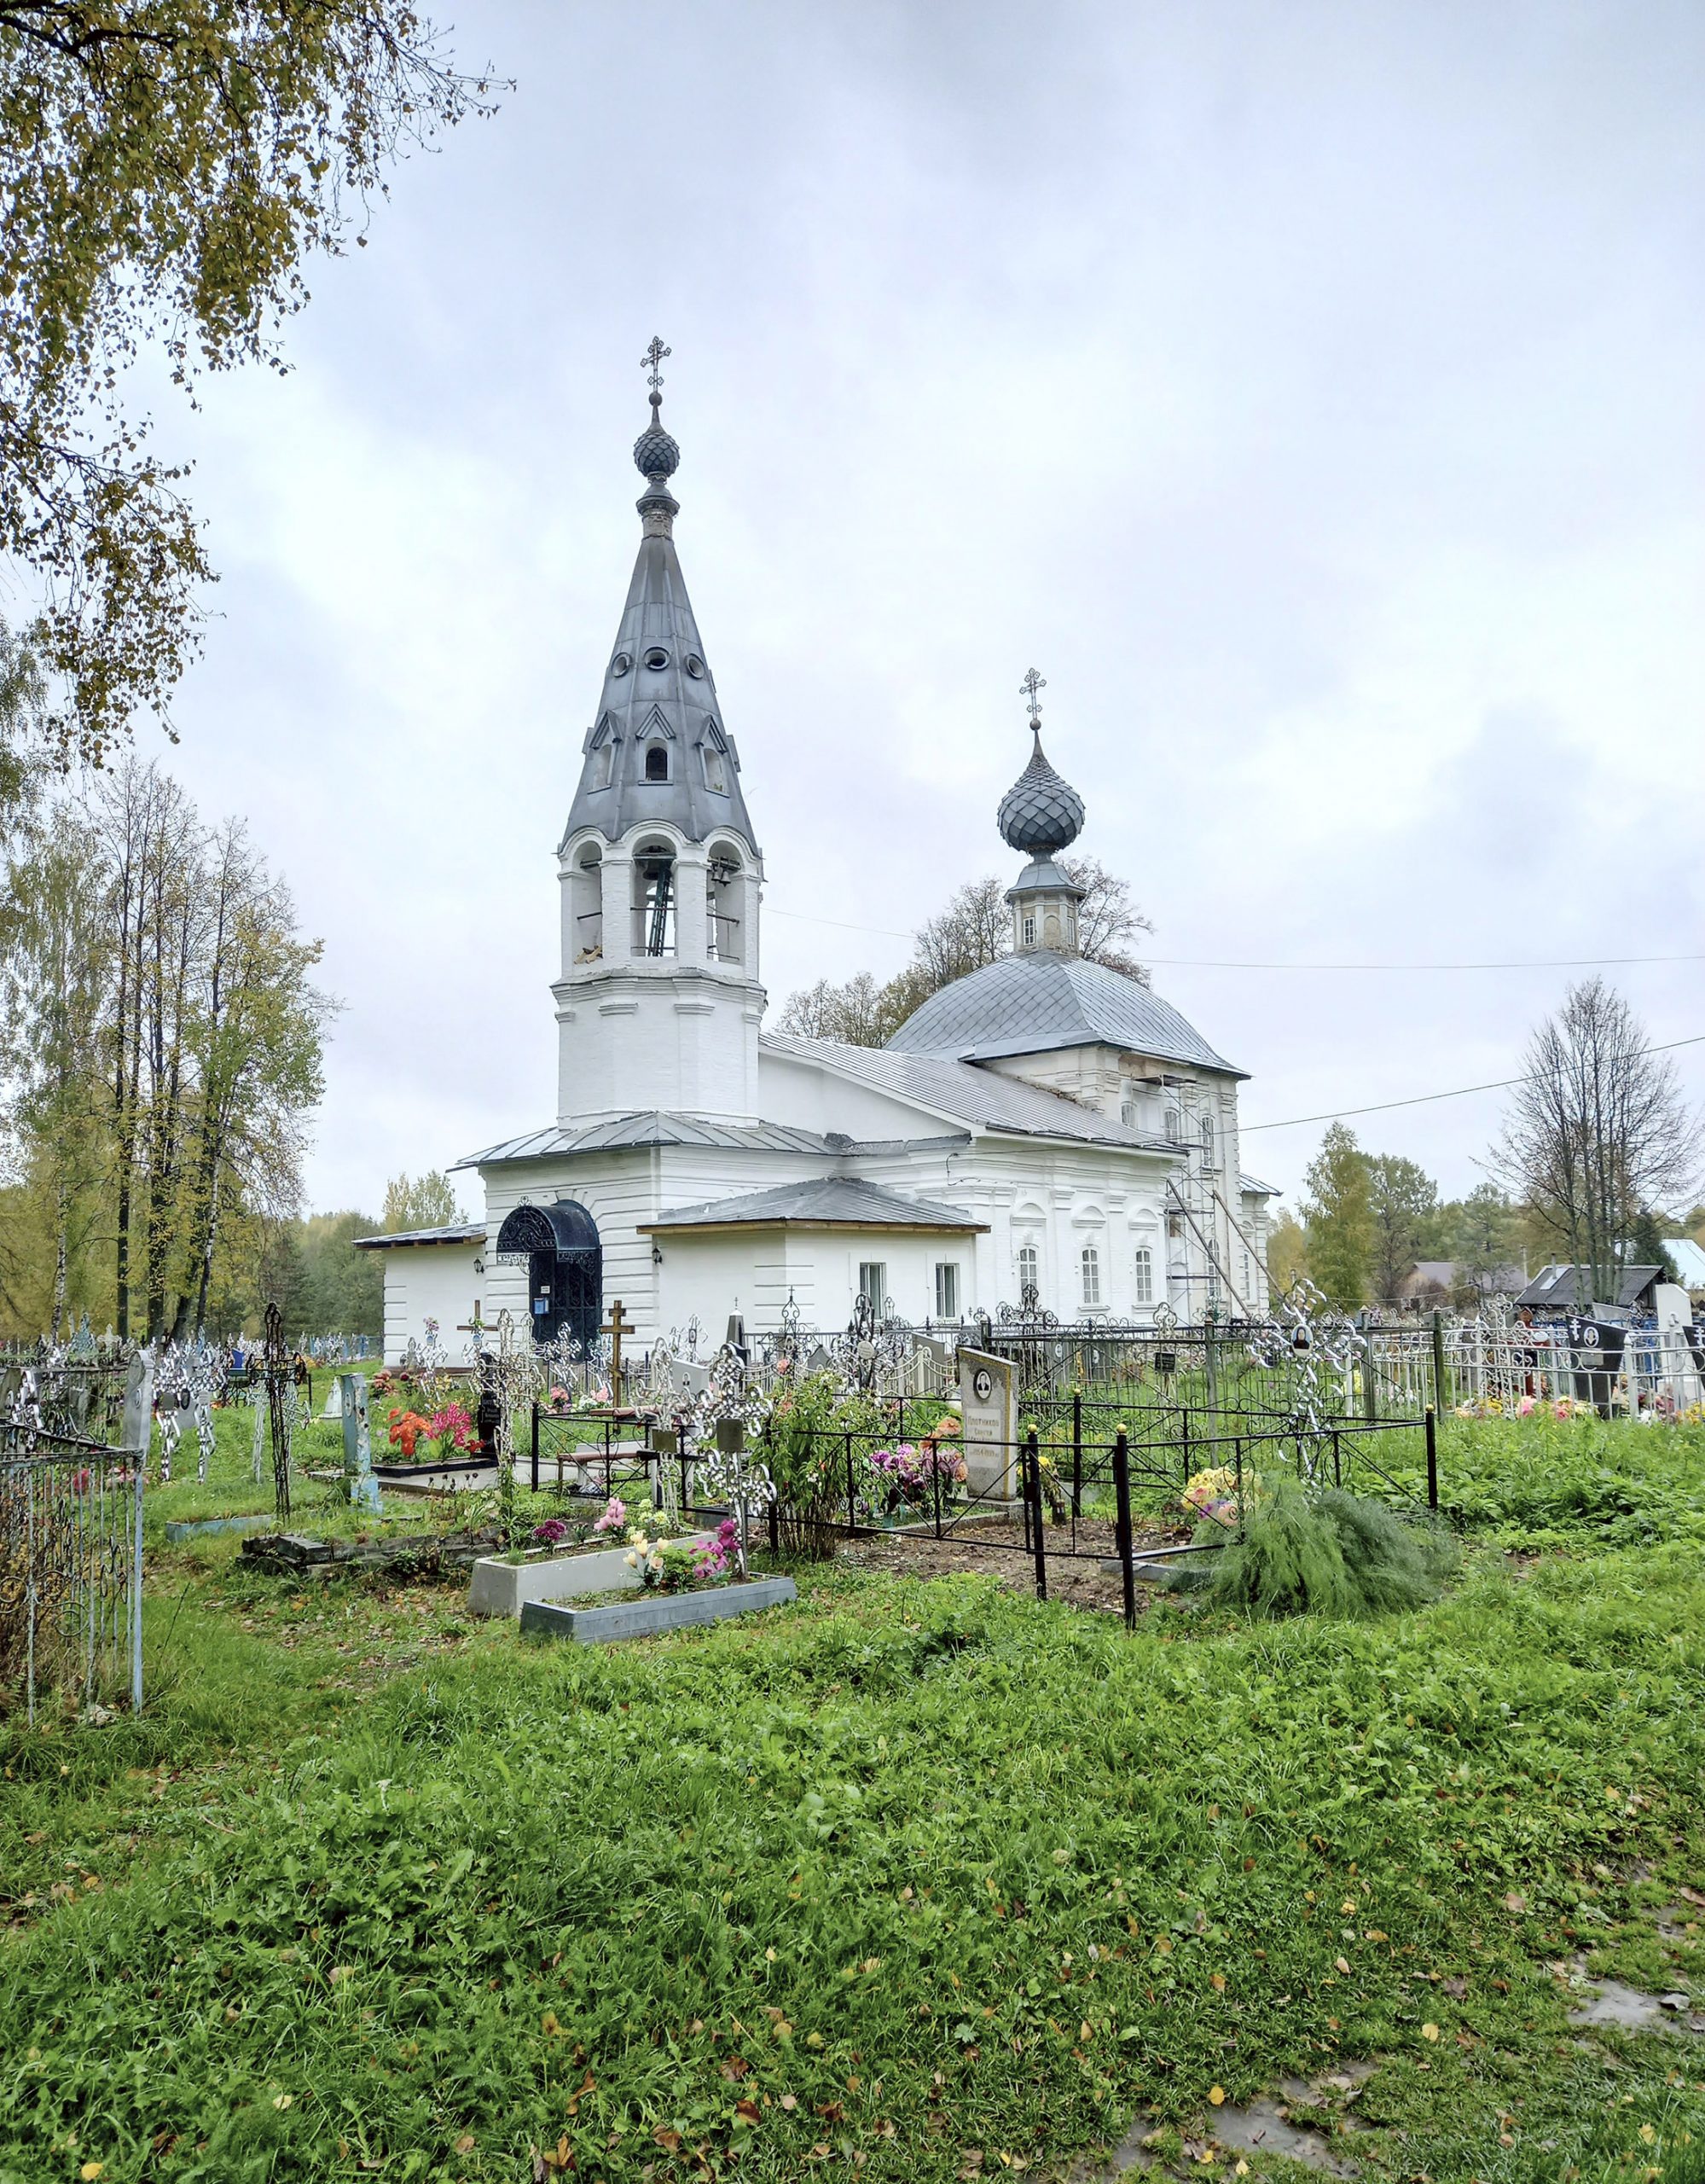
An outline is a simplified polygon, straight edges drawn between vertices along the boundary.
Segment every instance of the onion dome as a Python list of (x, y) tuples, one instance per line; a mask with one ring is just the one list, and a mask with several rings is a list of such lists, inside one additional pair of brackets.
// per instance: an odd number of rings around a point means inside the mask
[(681, 455), (677, 443), (660, 425), (661, 395), (654, 391), (650, 398), (652, 409), (652, 422), (635, 443), (634, 459), (636, 467), (647, 479), (668, 479), (677, 468)]
[(1047, 857), (1067, 847), (1082, 831), (1086, 812), (1082, 798), (1052, 767), (1042, 751), (1038, 726), (1032, 758), (1024, 770), (1002, 799), (996, 816), (1000, 833), (1012, 848), (1033, 857)]

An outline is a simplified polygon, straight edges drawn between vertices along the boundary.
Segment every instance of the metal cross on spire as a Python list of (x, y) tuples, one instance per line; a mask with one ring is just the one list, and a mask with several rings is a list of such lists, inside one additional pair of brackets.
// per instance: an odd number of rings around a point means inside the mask
[(1028, 708), (1033, 729), (1039, 730), (1041, 706), (1038, 692), (1047, 686), (1045, 680), (1033, 666), (1027, 672), (1020, 686), (1021, 692), (1028, 697)]
[(660, 337), (654, 334), (641, 358), (641, 363), (647, 368), (647, 379), (654, 399), (658, 398), (658, 392), (664, 381), (660, 369), (661, 361), (672, 354), (671, 349), (663, 343)]

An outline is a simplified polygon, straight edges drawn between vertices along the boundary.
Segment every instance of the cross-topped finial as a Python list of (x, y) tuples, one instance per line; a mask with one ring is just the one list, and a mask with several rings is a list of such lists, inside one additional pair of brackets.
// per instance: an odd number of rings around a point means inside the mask
[(1021, 692), (1028, 697), (1028, 707), (1033, 729), (1039, 731), (1041, 706), (1038, 694), (1041, 688), (1047, 687), (1045, 680), (1033, 666), (1027, 672), (1020, 686)]
[(654, 404), (660, 401), (659, 391), (663, 381), (660, 365), (663, 359), (671, 355), (671, 349), (663, 343), (660, 337), (654, 335), (640, 361), (647, 368), (647, 378)]

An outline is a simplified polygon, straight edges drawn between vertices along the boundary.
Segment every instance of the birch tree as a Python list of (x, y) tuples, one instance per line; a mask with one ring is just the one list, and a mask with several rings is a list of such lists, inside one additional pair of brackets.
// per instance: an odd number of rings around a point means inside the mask
[(1685, 1195), (1698, 1176), (1699, 1124), (1682, 1095), (1674, 1066), (1667, 1056), (1653, 1052), (1644, 1027), (1621, 993), (1597, 976), (1570, 987), (1562, 1008), (1534, 1031), (1492, 1163), (1563, 1258), (1579, 1269), (1577, 1304), (1615, 1296), (1622, 1249), (1642, 1209)]

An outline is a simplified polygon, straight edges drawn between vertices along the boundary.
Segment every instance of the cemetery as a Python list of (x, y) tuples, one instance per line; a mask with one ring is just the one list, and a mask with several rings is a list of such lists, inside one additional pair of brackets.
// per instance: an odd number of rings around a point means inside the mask
[[(1675, 2135), (1705, 2065), (1691, 1983), (1701, 1926), (1696, 1676), (1705, 1629), (1705, 1432), (1690, 1406), (1629, 1406), (1629, 1375), (1561, 1397), (1535, 1375), (1592, 1372), (1499, 1318), (1366, 1334), (1302, 1289), (1255, 1327), (1073, 1326), (1023, 1310), (949, 1335), (873, 1319), (715, 1346), (699, 1333), (539, 1350), (505, 1325), (297, 1383), (280, 1328), (237, 1380), (214, 1356), (45, 1357), (8, 1368), (5, 1600), (19, 1600), (18, 1484), (56, 1466), (70, 1487), (31, 1502), (40, 1538), (73, 1525), (98, 1549), (55, 1606), (37, 1570), (33, 1664), (8, 1654), (0, 1901), (12, 1973), (0, 2011), (8, 2157), (22, 2174), (343, 2176), (373, 2161), (458, 2176), (962, 2175), (1216, 2172), (1321, 2174), (1473, 2175), (1489, 2133), (1608, 2181), (1626, 2113)], [(465, 1471), (423, 1491), (374, 1461), (375, 1416), (468, 1416)], [(1266, 1534), (1290, 1492), (1338, 1529), (1333, 1566), (1282, 1591)], [(122, 2026), (132, 2091), (115, 2111), (95, 2012)], [(1400, 1536), (1360, 1593), (1372, 1510)]]

